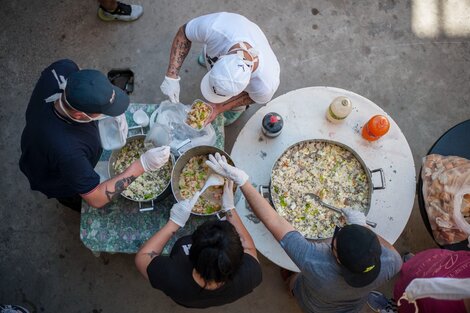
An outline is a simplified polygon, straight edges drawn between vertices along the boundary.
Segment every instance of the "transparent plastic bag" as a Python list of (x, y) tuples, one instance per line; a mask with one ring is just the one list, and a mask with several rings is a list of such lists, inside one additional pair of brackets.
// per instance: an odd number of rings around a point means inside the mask
[(468, 238), (470, 233), (470, 160), (455, 156), (444, 156), (433, 154), (424, 158), (422, 174), (423, 184), (423, 193), (426, 209), (435, 240), (441, 245), (457, 243)]
[[(214, 146), (216, 139), (216, 134), (212, 125), (210, 124), (200, 130), (195, 129), (186, 124), (187, 113), (190, 109), (190, 106), (179, 103), (175, 104), (168, 101), (163, 101), (158, 108), (153, 119), (151, 118), (150, 124), (151, 128), (146, 139), (156, 145), (165, 137), (163, 133), (167, 132), (169, 136), (169, 144), (172, 149), (175, 149), (188, 139), (192, 140), (191, 142), (178, 149), (182, 153), (193, 147), (204, 145)], [(153, 128), (162, 128), (157, 130)]]

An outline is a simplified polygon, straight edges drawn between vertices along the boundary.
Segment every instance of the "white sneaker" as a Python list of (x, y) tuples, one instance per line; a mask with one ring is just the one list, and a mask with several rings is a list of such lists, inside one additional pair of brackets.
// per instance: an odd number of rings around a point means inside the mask
[(143, 13), (143, 7), (139, 5), (129, 5), (121, 2), (117, 2), (118, 6), (113, 12), (106, 11), (101, 5), (98, 10), (98, 15), (101, 20), (106, 21), (133, 21), (138, 19)]

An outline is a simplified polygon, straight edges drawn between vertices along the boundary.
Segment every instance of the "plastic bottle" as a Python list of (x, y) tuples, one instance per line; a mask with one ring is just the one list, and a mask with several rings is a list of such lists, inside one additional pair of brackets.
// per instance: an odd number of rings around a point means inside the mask
[(335, 98), (329, 106), (327, 112), (326, 111), (326, 116), (329, 121), (333, 123), (338, 123), (345, 119), (351, 112), (352, 110), (352, 106), (351, 102), (347, 97), (341, 96), (336, 98)]
[(388, 132), (390, 127), (390, 124), (388, 120), (385, 116), (381, 115), (375, 115), (363, 126), (362, 133), (362, 137), (367, 140), (370, 141), (375, 141), (377, 140)]
[(284, 124), (282, 117), (278, 114), (274, 112), (269, 112), (271, 113), (266, 114), (263, 119), (262, 122), (262, 130), (265, 135), (269, 137), (276, 137), (281, 133), (283, 126), (283, 122)]

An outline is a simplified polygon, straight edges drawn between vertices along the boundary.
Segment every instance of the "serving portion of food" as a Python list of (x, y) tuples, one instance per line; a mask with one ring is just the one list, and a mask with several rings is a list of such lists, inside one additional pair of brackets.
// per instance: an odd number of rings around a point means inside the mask
[[(162, 167), (154, 171), (146, 172), (133, 181), (121, 194), (132, 200), (139, 201), (145, 201), (154, 199), (166, 189), (170, 182), (172, 166), (173, 166), (171, 157), (168, 162)], [(140, 138), (128, 141), (124, 147), (119, 152), (115, 162), (112, 165), (117, 176), (130, 166), (130, 164), (140, 157), (145, 151), (144, 144), (144, 138)]]
[[(179, 177), (179, 188), (181, 196), (185, 199), (191, 198), (196, 192), (201, 190), (205, 183), (210, 173), (210, 169), (205, 163), (208, 159), (208, 155), (198, 155), (190, 158), (183, 168)], [(194, 213), (206, 215), (214, 213), (221, 210), (221, 200), (223, 192), (223, 186), (212, 186), (207, 189), (199, 198), (192, 210)]]
[(212, 107), (210, 106), (206, 103), (200, 100), (197, 100), (192, 103), (191, 109), (188, 113), (186, 123), (193, 128), (200, 130), (205, 126), (207, 120), (210, 116), (212, 112)]
[(273, 169), (271, 181), (271, 194), (272, 200), (279, 214), (285, 218), (304, 236), (311, 239), (320, 239), (332, 237), (336, 225), (340, 223), (340, 215), (328, 209), (323, 207), (312, 198), (304, 194), (313, 193), (317, 195), (325, 202), (339, 208), (351, 207), (356, 210), (366, 213), (369, 207), (370, 195), (369, 179), (366, 170), (352, 152), (344, 147), (331, 142), (319, 140), (301, 142), (289, 148), (277, 161)]

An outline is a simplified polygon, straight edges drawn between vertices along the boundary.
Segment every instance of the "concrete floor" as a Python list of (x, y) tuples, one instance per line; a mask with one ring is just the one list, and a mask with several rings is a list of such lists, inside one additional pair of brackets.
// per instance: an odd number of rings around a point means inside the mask
[[(2, 185), (0, 208), (0, 302), (21, 304), (37, 312), (187, 312), (157, 291), (152, 289), (135, 270), (132, 255), (103, 255), (97, 259), (79, 240), (79, 215), (30, 190), (27, 181), (18, 168), (20, 135), (24, 124), (24, 112), (33, 87), (42, 69), (58, 58), (71, 58), (85, 68), (96, 68), (106, 72), (112, 68), (130, 67), (136, 74), (135, 91), (131, 98), (133, 102), (159, 102), (165, 99), (158, 88), (165, 73), (171, 41), (178, 27), (193, 17), (215, 11), (232, 11), (246, 15), (264, 30), (281, 64), (281, 83), (276, 96), (301, 87), (322, 85), (344, 88), (365, 96), (389, 112), (407, 137), (419, 169), (422, 157), (435, 140), (447, 129), (470, 116), (470, 73), (469, 2), (435, 0), (422, 7), (423, 0), (401, 1), (396, 0), (360, 1), (329, 0), (307, 1), (262, 0), (251, 2), (238, 0), (226, 1), (140, 0), (146, 13), (138, 22), (130, 23), (102, 23), (96, 16), (97, 4), (93, 1), (1, 1), (0, 20), (0, 69), (5, 81), (0, 85), (0, 169)], [(276, 266), (262, 258), (264, 281), (252, 294), (222, 309), (226, 312), (300, 312), (293, 299), (285, 293)], [(411, 218), (395, 246), (401, 251), (418, 251), (435, 246), (423, 225), (415, 203)], [(198, 87), (204, 71), (194, 60), (200, 48), (195, 44), (182, 70), (182, 101), (188, 103), (201, 96)], [(251, 107), (245, 116), (227, 129), (227, 151), (231, 150), (232, 143), (246, 120), (259, 106)], [(460, 2), (457, 10), (445, 10)], [(220, 312), (222, 308), (212, 308), (206, 312)], [(383, 289), (389, 294), (390, 284)]]

